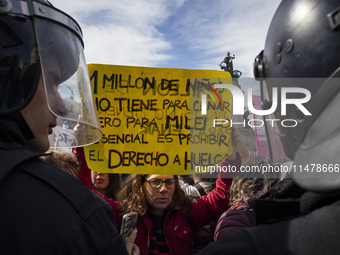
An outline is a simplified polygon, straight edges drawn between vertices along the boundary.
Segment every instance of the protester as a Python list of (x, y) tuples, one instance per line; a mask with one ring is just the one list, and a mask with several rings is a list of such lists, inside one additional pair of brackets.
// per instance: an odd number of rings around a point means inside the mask
[(97, 191), (103, 195), (107, 196), (105, 197), (116, 199), (117, 192), (120, 190), (121, 186), (121, 179), (120, 174), (103, 173), (99, 172), (91, 171), (91, 177), (93, 188)]
[[(204, 174), (193, 174), (192, 185), (189, 184), (181, 180), (179, 180), (180, 187), (182, 188), (186, 195), (190, 197), (193, 202), (197, 202), (200, 197), (207, 195), (216, 187), (216, 179), (212, 178), (210, 173)], [(209, 243), (214, 241), (214, 233), (217, 223), (219, 216), (210, 222), (202, 227), (197, 232), (194, 236), (194, 253), (206, 247)], [(246, 160), (250, 157), (246, 146), (238, 130), (233, 128), (233, 143), (235, 147), (234, 150), (241, 153), (242, 158), (242, 162), (244, 162), (243, 155), (245, 155)], [(189, 176), (181, 176), (181, 178), (185, 179), (185, 177), (191, 177)]]
[[(2, 206), (0, 213), (0, 254), (127, 254), (125, 246), (115, 227), (112, 210), (106, 202), (96, 196), (74, 177), (39, 159), (50, 146), (48, 136), (56, 126), (60, 126), (60, 134), (64, 134), (65, 142), (71, 142), (77, 145), (85, 145), (99, 140), (101, 136), (100, 127), (96, 117), (91, 94), (89, 78), (83, 53), (82, 36), (79, 26), (71, 17), (55, 8), (48, 1), (39, 0), (33, 1), (3, 0), (0, 9), (0, 159), (1, 163), (0, 180), (0, 195)], [(82, 140), (76, 140), (71, 133), (65, 134), (62, 127), (64, 117), (75, 122), (85, 120), (90, 125), (82, 135)], [(59, 86), (73, 88), (76, 96), (67, 101)], [(57, 140), (62, 138), (55, 136)]]
[[(113, 209), (116, 208), (116, 207), (118, 203), (112, 198), (110, 198), (96, 190), (94, 186), (92, 184), (92, 170), (88, 167), (85, 156), (83, 147), (76, 147), (78, 148), (74, 148), (72, 152), (76, 157), (79, 163), (79, 179), (85, 186), (96, 194), (107, 202)], [(115, 213), (114, 214), (115, 221), (117, 226), (120, 227), (120, 221), (121, 219), (119, 214)]]
[[(178, 178), (178, 182), (180, 187), (182, 188), (186, 195), (190, 197), (191, 198), (193, 202), (197, 202), (201, 195), (198, 189), (193, 185), (185, 181), (187, 178), (183, 178), (183, 177), (179, 175)], [(190, 175), (188, 175), (189, 177), (190, 179)], [(192, 183), (194, 184), (194, 182)]]
[[(255, 226), (256, 224), (255, 212), (252, 199), (256, 199), (268, 191), (279, 179), (267, 177), (266, 175), (257, 177), (253, 174), (249, 173), (247, 178), (239, 177), (233, 178), (233, 180), (229, 192), (230, 196), (229, 201), (230, 208), (222, 214), (218, 221), (215, 229), (214, 238), (215, 241), (219, 240), (230, 235), (238, 233), (245, 228)], [(258, 170), (260, 167), (269, 166), (269, 160), (260, 156), (255, 156), (247, 161), (246, 166), (256, 166)]]
[[(267, 193), (255, 201), (256, 218), (259, 225), (245, 230), (208, 246), (198, 254), (297, 254), (301, 255), (322, 254), (340, 254), (340, 223), (338, 219), (340, 212), (340, 195), (339, 160), (340, 149), (339, 142), (340, 95), (339, 91), (340, 87), (339, 79), (340, 75), (340, 43), (339, 0), (326, 0), (322, 1), (312, 0), (307, 1), (299, 0), (283, 0), (276, 11), (268, 32), (264, 51), (257, 57), (254, 66), (255, 77), (260, 80), (263, 86), (262, 96), (265, 100), (268, 95), (272, 95), (272, 89), (292, 88), (296, 90), (307, 89), (311, 94), (311, 99), (298, 107), (293, 104), (289, 106), (285, 115), (275, 112), (275, 118), (279, 120), (288, 119), (296, 121), (296, 127), (286, 127), (279, 125), (278, 130), (281, 139), (273, 139), (269, 131), (267, 137), (272, 159), (274, 159), (274, 148), (278, 148), (278, 142), (282, 141), (285, 154), (294, 161), (290, 174)], [(305, 96), (301, 93), (291, 91), (289, 98), (297, 103)], [(271, 104), (271, 99), (262, 101), (263, 106), (267, 109)], [(306, 114), (300, 110), (307, 110), (311, 115)]]
[[(138, 212), (139, 216), (137, 224), (137, 237), (135, 243), (140, 249), (142, 254), (155, 254), (159, 253), (184, 254), (192, 254), (193, 250), (192, 242), (194, 236), (200, 228), (209, 223), (219, 215), (223, 210), (228, 199), (225, 192), (229, 187), (230, 179), (217, 179), (217, 188), (208, 195), (200, 198), (196, 203), (192, 203), (179, 186), (177, 180), (177, 176), (169, 175), (132, 175), (127, 178), (122, 190), (118, 195), (118, 198), (121, 202), (121, 215), (134, 210)], [(228, 164), (237, 165), (240, 161), (240, 155), (237, 161), (228, 159)]]
[[(193, 203), (179, 186), (177, 175), (159, 175), (155, 174), (149, 175), (131, 174), (126, 179), (121, 190), (118, 194), (118, 202), (112, 204), (115, 214), (121, 217), (125, 214), (131, 212), (138, 212), (137, 231), (137, 235), (135, 243), (139, 248), (141, 254), (153, 254), (159, 252), (167, 252), (171, 254), (192, 254), (194, 237), (199, 229), (216, 218), (224, 211), (228, 205), (228, 197), (226, 193), (230, 186), (231, 179), (225, 178), (218, 178), (216, 182), (216, 188), (209, 194), (200, 198), (197, 203)], [(90, 188), (90, 169), (84, 164), (84, 156), (78, 148), (78, 158), (83, 159), (80, 162), (80, 180)], [(241, 155), (235, 151), (230, 156), (221, 163), (224, 166), (229, 164), (239, 168), (241, 164)], [(120, 227), (120, 220), (116, 218), (117, 227)], [(233, 137), (233, 141), (239, 142), (241, 139)]]

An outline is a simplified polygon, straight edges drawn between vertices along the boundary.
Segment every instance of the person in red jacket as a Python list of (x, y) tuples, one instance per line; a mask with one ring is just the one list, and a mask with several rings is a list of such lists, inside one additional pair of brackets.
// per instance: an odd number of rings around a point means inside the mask
[[(192, 203), (178, 184), (178, 177), (175, 175), (147, 175), (133, 174), (127, 177), (123, 184), (123, 188), (118, 194), (118, 201), (111, 199), (107, 199), (113, 209), (115, 216), (117, 228), (120, 228), (121, 218), (125, 213), (136, 212), (139, 214), (137, 222), (137, 236), (134, 243), (139, 247), (141, 255), (162, 253), (163, 254), (192, 254), (194, 246), (194, 236), (200, 228), (219, 217), (219, 215), (227, 209), (229, 200), (228, 192), (232, 179), (228, 178), (221, 178), (225, 173), (219, 173), (219, 177), (216, 181), (216, 188), (206, 196), (202, 196), (196, 203)], [(93, 190), (91, 183), (90, 170), (86, 165), (86, 161), (80, 149), (77, 154), (80, 161), (80, 171), (79, 176), (81, 181), (91, 189)], [(235, 151), (219, 165), (231, 165), (239, 169), (241, 164), (241, 154)], [(238, 142), (243, 141), (235, 131), (237, 138), (233, 137), (233, 142)]]
[[(143, 175), (135, 174), (129, 176), (124, 183), (123, 188), (118, 194), (118, 198), (121, 202), (121, 206), (119, 212), (121, 215), (135, 210), (139, 215), (137, 223), (137, 235), (135, 243), (140, 249), (141, 254), (192, 254), (194, 236), (200, 228), (214, 220), (225, 210), (228, 205), (228, 197), (227, 192), (231, 183), (231, 179), (225, 178), (218, 178), (216, 182), (216, 188), (206, 196), (202, 196), (196, 203), (192, 203), (178, 184), (178, 180), (176, 175)], [(241, 157), (239, 153), (234, 153), (222, 164), (230, 164), (239, 167), (241, 163)]]

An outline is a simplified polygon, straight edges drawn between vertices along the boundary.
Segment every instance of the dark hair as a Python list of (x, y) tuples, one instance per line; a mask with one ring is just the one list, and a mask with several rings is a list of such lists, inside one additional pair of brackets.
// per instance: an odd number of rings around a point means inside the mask
[(121, 178), (120, 174), (112, 173), (108, 173), (109, 177), (109, 184), (107, 188), (106, 189), (105, 196), (109, 198), (117, 199), (117, 194), (118, 192), (121, 188)]
[[(149, 211), (149, 206), (146, 201), (144, 193), (142, 189), (143, 184), (148, 175), (132, 174), (127, 177), (123, 183), (122, 189), (118, 192), (117, 196), (118, 200), (121, 204), (120, 211), (122, 215), (126, 213), (132, 212), (136, 212), (143, 217)], [(177, 175), (174, 175), (174, 179), (176, 180), (176, 184), (174, 194), (171, 203), (167, 209), (168, 210), (174, 210), (180, 213), (184, 213), (190, 208), (192, 201), (186, 195), (179, 185)]]

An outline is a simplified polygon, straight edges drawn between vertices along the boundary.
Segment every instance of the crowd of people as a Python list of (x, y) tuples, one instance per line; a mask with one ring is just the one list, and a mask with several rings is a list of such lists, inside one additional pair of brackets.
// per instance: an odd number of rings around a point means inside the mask
[[(61, 149), (49, 150), (41, 159), (46, 162), (57, 167), (78, 179), (90, 190), (106, 201), (111, 207), (115, 217), (116, 228), (120, 230), (123, 215), (132, 212), (137, 212), (139, 216), (137, 222), (134, 252), (142, 254), (192, 254), (204, 248), (210, 242), (214, 241), (214, 228), (212, 223), (216, 223), (221, 214), (227, 211), (231, 201), (237, 200), (236, 195), (232, 193), (234, 180), (221, 174), (217, 180), (205, 178), (199, 175), (193, 176), (193, 185), (189, 184), (190, 180), (180, 181), (181, 176), (173, 175), (143, 175), (133, 174), (129, 175), (122, 181), (109, 181), (110, 174), (90, 170), (86, 162), (83, 147), (77, 147), (71, 153)], [(241, 155), (238, 150), (244, 151), (245, 145), (237, 130), (233, 130), (233, 140), (235, 151), (220, 165), (232, 165), (239, 168), (241, 164)], [(256, 191), (248, 191), (255, 188), (249, 188), (245, 194), (249, 196), (261, 188), (257, 187)], [(227, 230), (217, 227), (215, 233), (221, 233)], [(193, 196), (192, 189), (198, 190), (198, 197)], [(111, 174), (116, 178), (120, 178), (120, 174)], [(112, 183), (119, 188), (111, 189)], [(202, 185), (201, 190), (197, 185)], [(234, 185), (241, 189), (240, 185)]]
[[(164, 254), (332, 254), (340, 254), (339, 232), (340, 224), (337, 218), (340, 213), (340, 181), (338, 170), (339, 139), (340, 55), (340, 6), (337, 0), (282, 0), (274, 16), (269, 29), (264, 50), (255, 58), (254, 73), (262, 88), (262, 106), (265, 108), (272, 104), (270, 97), (274, 88), (303, 88), (311, 92), (312, 98), (306, 105), (311, 114), (305, 116), (300, 104), (291, 104), (283, 117), (278, 110), (274, 114), (278, 120), (295, 120), (298, 125), (292, 128), (283, 125), (277, 129), (281, 138), (275, 137), (268, 126), (266, 130), (270, 159), (248, 155), (242, 138), (235, 128), (232, 133), (234, 149), (231, 155), (221, 162), (219, 166), (232, 166), (239, 170), (242, 165), (265, 166), (273, 163), (275, 146), (280, 141), (285, 154), (301, 169), (322, 165), (326, 171), (292, 171), (282, 179), (271, 176), (230, 176), (228, 172), (220, 172), (217, 180), (202, 176), (186, 176), (151, 174), (136, 174), (122, 175), (89, 168), (84, 155), (84, 146), (99, 140), (101, 135), (91, 94), (90, 84), (83, 52), (82, 31), (75, 20), (45, 0), (3, 0), (0, 5), (0, 197), (3, 206), (0, 212), (0, 254)], [(124, 215), (132, 212), (138, 213), (136, 228), (125, 241), (119, 233)], [(71, 153), (61, 149), (50, 149), (52, 129), (58, 130), (58, 134), (64, 138), (63, 142), (75, 147)], [(58, 91), (58, 86), (73, 87), (78, 103), (67, 103)], [(66, 118), (68, 127), (74, 127), (77, 132), (72, 139), (62, 130)], [(300, 100), (298, 92), (292, 98)]]
[[(132, 174), (126, 177), (119, 190), (115, 195), (116, 199), (111, 199), (103, 195), (101, 195), (111, 206), (115, 216), (115, 220), (117, 229), (121, 228), (121, 220), (123, 215), (132, 212), (138, 212), (137, 229), (137, 234), (135, 242), (139, 249), (141, 254), (192, 254), (194, 250), (194, 238), (198, 231), (204, 226), (215, 220), (227, 209), (229, 199), (228, 192), (232, 180), (223, 176), (220, 172), (220, 178), (216, 180), (214, 189), (211, 189), (209, 193), (201, 197), (194, 203), (190, 197), (180, 186), (178, 175), (159, 175), (155, 174), (149, 175)], [(86, 185), (89, 189), (95, 191), (94, 186), (93, 171), (88, 168), (84, 154), (83, 148), (77, 148), (73, 151), (80, 163), (79, 172), (80, 181)], [(241, 163), (241, 155), (235, 151), (226, 159), (221, 164), (230, 165), (240, 167)], [(234, 132), (234, 140), (238, 143), (242, 142), (237, 132)], [(236, 149), (239, 144), (234, 144)]]

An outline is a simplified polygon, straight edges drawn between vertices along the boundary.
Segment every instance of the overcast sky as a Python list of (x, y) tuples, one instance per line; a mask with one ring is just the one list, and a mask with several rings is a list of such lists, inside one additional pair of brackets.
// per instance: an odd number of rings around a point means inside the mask
[(263, 49), (267, 30), (275, 11), (281, 0), (241, 0), (237, 1), (225, 0), (136, 0), (132, 1), (120, 0), (51, 0), (52, 4), (66, 12), (76, 19), (83, 30), (85, 45), (85, 55), (88, 63), (157, 67), (221, 70), (219, 65), (229, 51), (232, 55), (236, 55), (234, 62), (234, 68), (243, 72), (242, 78), (252, 77), (252, 67), (255, 56)]

